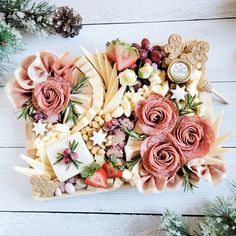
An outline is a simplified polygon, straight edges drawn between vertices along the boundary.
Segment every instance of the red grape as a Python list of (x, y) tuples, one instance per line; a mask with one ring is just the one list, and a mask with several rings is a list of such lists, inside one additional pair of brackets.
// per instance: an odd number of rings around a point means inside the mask
[(153, 49), (152, 45), (151, 44), (147, 44), (149, 45), (146, 45), (145, 49), (148, 51), (152, 51)]
[(134, 47), (139, 50), (140, 48), (141, 50), (141, 46), (140, 45), (136, 43), (132, 43), (132, 47)]
[(147, 63), (151, 65), (152, 63), (152, 61), (151, 60), (147, 58), (148, 59), (145, 59), (144, 63)]
[(150, 42), (147, 38), (143, 38), (141, 42), (141, 45), (144, 50), (146, 46), (150, 44)]
[(156, 45), (154, 46), (153, 47), (153, 51), (162, 51), (162, 50), (161, 46), (157, 45)]
[(162, 56), (161, 52), (157, 51), (152, 51), (151, 56), (150, 54), (150, 58), (153, 62), (157, 62), (162, 60)]
[(140, 59), (141, 60), (145, 60), (148, 56), (148, 51), (147, 51), (144, 49), (140, 49), (139, 53)]

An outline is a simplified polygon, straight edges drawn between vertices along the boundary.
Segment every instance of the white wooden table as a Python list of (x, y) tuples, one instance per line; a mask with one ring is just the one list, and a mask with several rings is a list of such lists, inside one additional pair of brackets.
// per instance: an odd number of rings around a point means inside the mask
[[(8, 236), (21, 235), (27, 236), (32, 235), (38, 236), (55, 234), (60, 235), (114, 235), (156, 235), (158, 224), (161, 220), (161, 214), (166, 207), (175, 210), (187, 216), (195, 222), (195, 217), (200, 217), (205, 203), (212, 200), (218, 195), (228, 196), (232, 194), (225, 181), (214, 188), (203, 181), (194, 193), (185, 193), (181, 190), (176, 192), (166, 191), (158, 195), (142, 195), (137, 190), (133, 189), (72, 199), (59, 200), (47, 202), (35, 202), (31, 197), (31, 191), (26, 177), (20, 175), (14, 171), (14, 165), (25, 165), (19, 158), (20, 153), (24, 153), (23, 121), (16, 119), (17, 115), (4, 94), (4, 82), (0, 89), (0, 156), (1, 160), (0, 169), (0, 235)], [(99, 50), (104, 50), (106, 41), (119, 37), (129, 42), (140, 41), (144, 36), (149, 38), (154, 42), (165, 42), (170, 34), (174, 32), (179, 33), (185, 38), (197, 38), (207, 40), (211, 46), (207, 68), (209, 77), (214, 83), (215, 88), (225, 95), (231, 101), (230, 105), (223, 105), (215, 98), (214, 103), (215, 110), (218, 114), (224, 111), (224, 119), (221, 129), (222, 133), (236, 129), (236, 17), (236, 0), (200, 0), (196, 1), (182, 0), (175, 1), (171, 0), (154, 0), (150, 1), (132, 0), (122, 0), (118, 1), (104, 0), (97, 1), (93, 0), (67, 1), (53, 0), (56, 4), (72, 6), (79, 10), (84, 19), (84, 27), (79, 36), (72, 39), (63, 39), (55, 36), (44, 39), (39, 39), (31, 36), (26, 38), (27, 51), (14, 57), (16, 63), (29, 54), (42, 49), (48, 49), (56, 53), (60, 53), (68, 50), (74, 55), (80, 54), (79, 45), (90, 49), (96, 46)], [(236, 179), (236, 136), (226, 142), (224, 146), (233, 148), (225, 157), (229, 163), (228, 168), (228, 180)], [(9, 73), (9, 77), (13, 75)]]

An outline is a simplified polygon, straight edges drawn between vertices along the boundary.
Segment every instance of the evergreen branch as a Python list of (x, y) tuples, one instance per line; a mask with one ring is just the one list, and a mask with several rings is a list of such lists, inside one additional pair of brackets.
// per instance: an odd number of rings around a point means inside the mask
[(147, 136), (143, 134), (139, 134), (133, 130), (127, 129), (129, 128), (124, 128), (125, 133), (129, 135), (131, 137), (137, 140), (142, 141), (147, 137)]
[(79, 94), (81, 92), (81, 88), (84, 87), (84, 86), (87, 82), (89, 79), (89, 77), (83, 76), (78, 82), (75, 86), (74, 83), (71, 88), (71, 94)]
[(15, 28), (24, 33), (27, 32), (39, 34), (44, 36), (48, 33), (54, 33), (53, 26), (51, 20), (51, 16), (55, 8), (55, 6), (45, 1), (42, 1), (38, 3), (34, 2), (31, 0), (17, 0), (13, 1), (9, 0), (1, 0), (0, 12), (5, 13), (5, 21)]
[(133, 158), (129, 161), (126, 161), (125, 164), (126, 168), (129, 168), (127, 169), (132, 170), (133, 167), (141, 161), (141, 158), (139, 154), (138, 156), (137, 156)]
[(198, 188), (197, 187), (192, 181), (190, 177), (190, 172), (191, 172), (187, 166), (186, 165), (182, 167), (183, 177), (184, 192), (185, 191), (189, 191), (193, 192), (194, 188)]
[(179, 104), (181, 103), (176, 103), (176, 105), (179, 111), (179, 115), (184, 115), (188, 114), (193, 113), (195, 112), (198, 106), (202, 104), (202, 102), (198, 102), (194, 101), (196, 100), (196, 95), (192, 96), (189, 94), (187, 94), (187, 97), (185, 105)]
[(191, 233), (189, 225), (182, 215), (176, 213), (167, 209), (164, 213), (163, 216), (163, 221), (159, 228), (159, 230), (163, 231), (167, 234), (165, 235), (174, 236), (193, 236), (195, 235)]

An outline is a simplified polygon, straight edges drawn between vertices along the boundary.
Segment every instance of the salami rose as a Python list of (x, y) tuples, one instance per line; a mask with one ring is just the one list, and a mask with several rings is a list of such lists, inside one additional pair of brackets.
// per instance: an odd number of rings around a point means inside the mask
[(162, 190), (167, 184), (169, 179), (173, 179), (176, 175), (178, 170), (185, 164), (185, 158), (182, 152), (176, 143), (172, 135), (170, 133), (165, 135), (157, 135), (149, 137), (145, 139), (141, 146), (141, 152), (142, 163), (144, 170), (148, 172), (155, 180), (155, 185), (158, 190)]
[(70, 88), (70, 84), (66, 81), (64, 79), (58, 78), (53, 77), (37, 85), (35, 89), (33, 91), (33, 95), (32, 99), (33, 105), (37, 111), (42, 111), (45, 115), (50, 116), (57, 115), (64, 109), (67, 104), (69, 100)]
[(177, 121), (178, 115), (178, 111), (175, 105), (168, 99), (159, 95), (151, 95), (145, 100), (138, 101), (135, 107), (135, 114), (138, 119), (140, 123), (140, 126), (143, 132), (148, 135), (153, 135), (166, 133), (171, 131), (174, 127)]
[(205, 156), (210, 150), (215, 140), (215, 134), (213, 129), (208, 122), (204, 119), (199, 117), (193, 116), (190, 117), (186, 116), (182, 116), (184, 117), (180, 117), (175, 128), (172, 132), (177, 144), (178, 144), (180, 148), (186, 157), (187, 158), (197, 158)]
[(31, 98), (33, 89), (39, 84), (45, 81), (51, 77), (59, 77), (69, 82), (71, 81), (72, 73), (74, 66), (74, 59), (71, 58), (68, 53), (63, 54), (63, 55), (59, 57), (49, 52), (43, 51), (35, 55), (32, 55), (23, 60), (21, 64), (16, 68), (15, 73), (15, 79), (12, 80), (7, 84), (6, 89), (7, 94), (10, 98), (11, 101), (16, 108), (21, 108), (23, 104)]

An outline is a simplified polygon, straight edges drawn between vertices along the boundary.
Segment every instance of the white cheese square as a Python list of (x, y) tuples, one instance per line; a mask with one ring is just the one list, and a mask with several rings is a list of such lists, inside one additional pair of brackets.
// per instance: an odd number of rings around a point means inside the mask
[[(78, 132), (74, 134), (65, 139), (59, 141), (47, 146), (46, 149), (47, 155), (50, 162), (59, 181), (61, 182), (65, 181), (74, 176), (82, 172), (86, 166), (89, 166), (93, 161), (93, 157), (91, 153), (89, 151), (82, 137), (80, 132)], [(63, 160), (58, 163), (54, 165), (57, 159), (58, 153), (63, 153), (63, 151), (67, 148), (69, 148), (69, 141), (73, 142), (74, 139), (78, 144), (77, 148), (75, 150), (78, 154), (78, 161), (82, 162), (82, 164), (80, 164), (78, 168), (72, 163), (71, 164), (69, 168), (67, 169), (68, 166), (63, 162)]]

